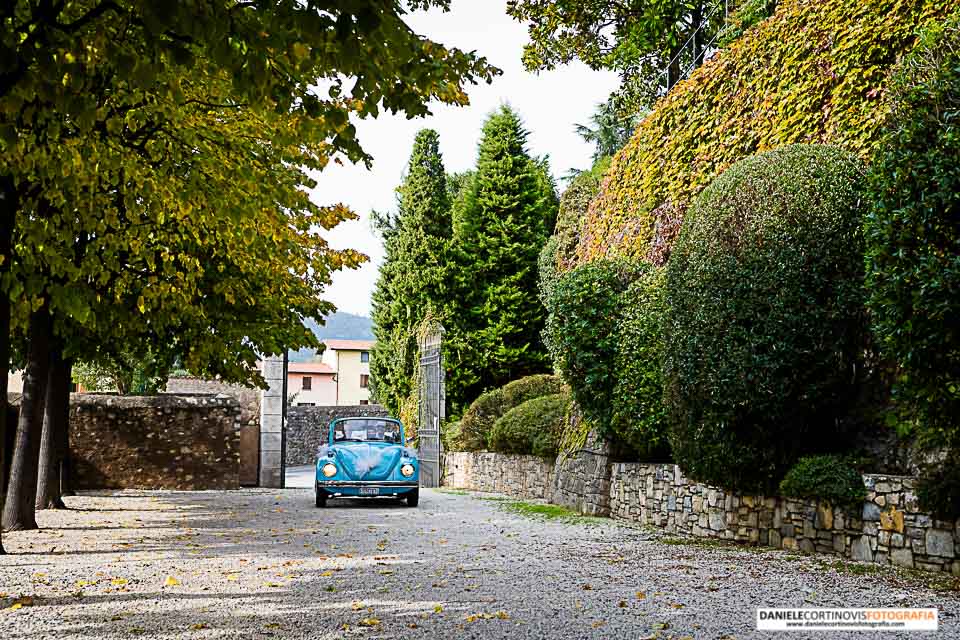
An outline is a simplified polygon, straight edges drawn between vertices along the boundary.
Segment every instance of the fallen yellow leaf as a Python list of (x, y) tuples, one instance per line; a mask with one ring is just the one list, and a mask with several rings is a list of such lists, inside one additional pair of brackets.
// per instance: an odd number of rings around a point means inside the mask
[(365, 618), (360, 621), (360, 625), (370, 627), (380, 625), (380, 620), (376, 618)]
[(168, 576), (164, 582), (164, 586), (170, 587), (177, 586), (181, 584), (180, 580), (172, 576)]

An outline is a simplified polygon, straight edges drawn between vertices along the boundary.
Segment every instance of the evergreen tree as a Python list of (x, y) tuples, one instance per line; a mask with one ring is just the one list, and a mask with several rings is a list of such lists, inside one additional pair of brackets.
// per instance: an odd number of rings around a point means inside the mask
[(419, 132), (415, 140), (406, 175), (398, 190), (398, 212), (392, 216), (375, 216), (375, 223), (384, 238), (386, 254), (373, 297), (373, 311), (372, 316), (376, 345), (371, 355), (371, 382), (376, 398), (395, 415), (404, 414), (403, 405), (413, 391), (413, 380), (417, 349), (416, 332), (427, 313), (438, 308), (444, 291), (447, 248), (451, 234), (450, 201), (446, 176), (439, 148), (438, 133), (425, 128)]
[(454, 207), (454, 232), (452, 252), (457, 263), (450, 286), (455, 287), (443, 314), (446, 334), (447, 399), (455, 413), (485, 390), (529, 374), (549, 371), (548, 359), (540, 335), (547, 315), (537, 294), (538, 255), (554, 226), (558, 205), (555, 188), (546, 160), (532, 158), (525, 149), (527, 135), (517, 114), (506, 105), (492, 114), (484, 125), (476, 170), (462, 189)]

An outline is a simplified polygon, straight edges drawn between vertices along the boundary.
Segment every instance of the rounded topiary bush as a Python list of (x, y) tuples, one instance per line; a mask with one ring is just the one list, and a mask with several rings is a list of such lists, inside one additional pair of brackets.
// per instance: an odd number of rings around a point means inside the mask
[(602, 260), (584, 265), (563, 274), (556, 282), (551, 293), (548, 307), (550, 312), (544, 333), (544, 339), (557, 369), (572, 388), (574, 397), (584, 417), (591, 423), (604, 430), (608, 429), (612, 412), (612, 394), (616, 379), (615, 361), (619, 343), (617, 320), (621, 310), (623, 293), (643, 270), (634, 263)]
[(802, 458), (790, 469), (780, 484), (780, 492), (783, 496), (800, 499), (823, 500), (835, 506), (844, 507), (853, 510), (860, 506), (866, 496), (866, 490), (862, 477), (855, 467), (847, 461), (835, 455), (817, 455)]
[(665, 307), (665, 269), (645, 266), (640, 277), (624, 291), (620, 320), (618, 324), (618, 348), (614, 364), (616, 381), (613, 389), (610, 428), (612, 435), (628, 446), (640, 460), (668, 458), (666, 415), (663, 403), (663, 378), (662, 373), (663, 339), (662, 332)]
[(772, 491), (800, 455), (838, 450), (835, 429), (855, 394), (866, 334), (863, 304), (863, 244), (861, 232), (863, 165), (855, 156), (833, 147), (818, 145), (792, 145), (745, 159), (733, 165), (702, 192), (688, 214), (667, 267), (664, 375), (670, 426), (669, 438), (675, 460), (694, 478), (715, 485), (751, 491)]
[(564, 419), (570, 404), (570, 393), (558, 393), (529, 400), (509, 410), (495, 422), (490, 434), (490, 447), (493, 451), (510, 454), (533, 455), (545, 458), (553, 458), (557, 455), (560, 437), (564, 424)]
[(515, 380), (500, 388), (483, 393), (473, 402), (464, 414), (459, 424), (459, 432), (458, 443), (463, 451), (477, 451), (487, 449), (489, 442), (489, 436), (495, 422), (509, 410), (529, 400), (563, 392), (566, 387), (559, 377), (547, 374), (537, 374)]
[(486, 449), (488, 435), (494, 423), (504, 412), (503, 402), (501, 389), (493, 389), (482, 394), (469, 406), (460, 421), (458, 443), (462, 451), (480, 451)]
[(868, 306), (881, 353), (901, 367), (896, 395), (903, 408), (915, 410), (922, 442), (935, 446), (960, 446), (960, 333), (957, 329), (960, 314), (960, 13), (925, 33), (915, 51), (904, 60), (890, 81), (891, 111), (886, 121), (885, 135), (871, 166), (869, 183), (872, 206), (865, 219)]

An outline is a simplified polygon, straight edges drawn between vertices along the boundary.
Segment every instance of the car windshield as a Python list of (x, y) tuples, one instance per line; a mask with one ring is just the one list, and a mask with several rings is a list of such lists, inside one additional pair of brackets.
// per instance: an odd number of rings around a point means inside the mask
[(351, 441), (366, 441), (396, 443), (400, 443), (400, 427), (396, 422), (380, 419), (352, 419), (348, 420), (341, 420), (334, 424), (334, 442)]

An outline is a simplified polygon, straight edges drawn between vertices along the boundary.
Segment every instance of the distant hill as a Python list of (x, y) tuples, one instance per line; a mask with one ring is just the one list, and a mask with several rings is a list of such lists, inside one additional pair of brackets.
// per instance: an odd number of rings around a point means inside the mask
[[(345, 339), (370, 340), (374, 338), (372, 330), (372, 322), (369, 317), (342, 312), (335, 312), (325, 317), (323, 325), (315, 319), (308, 319), (305, 323), (320, 340), (334, 338)], [(303, 349), (289, 352), (289, 362), (302, 362), (309, 361), (317, 357), (316, 349)]]

